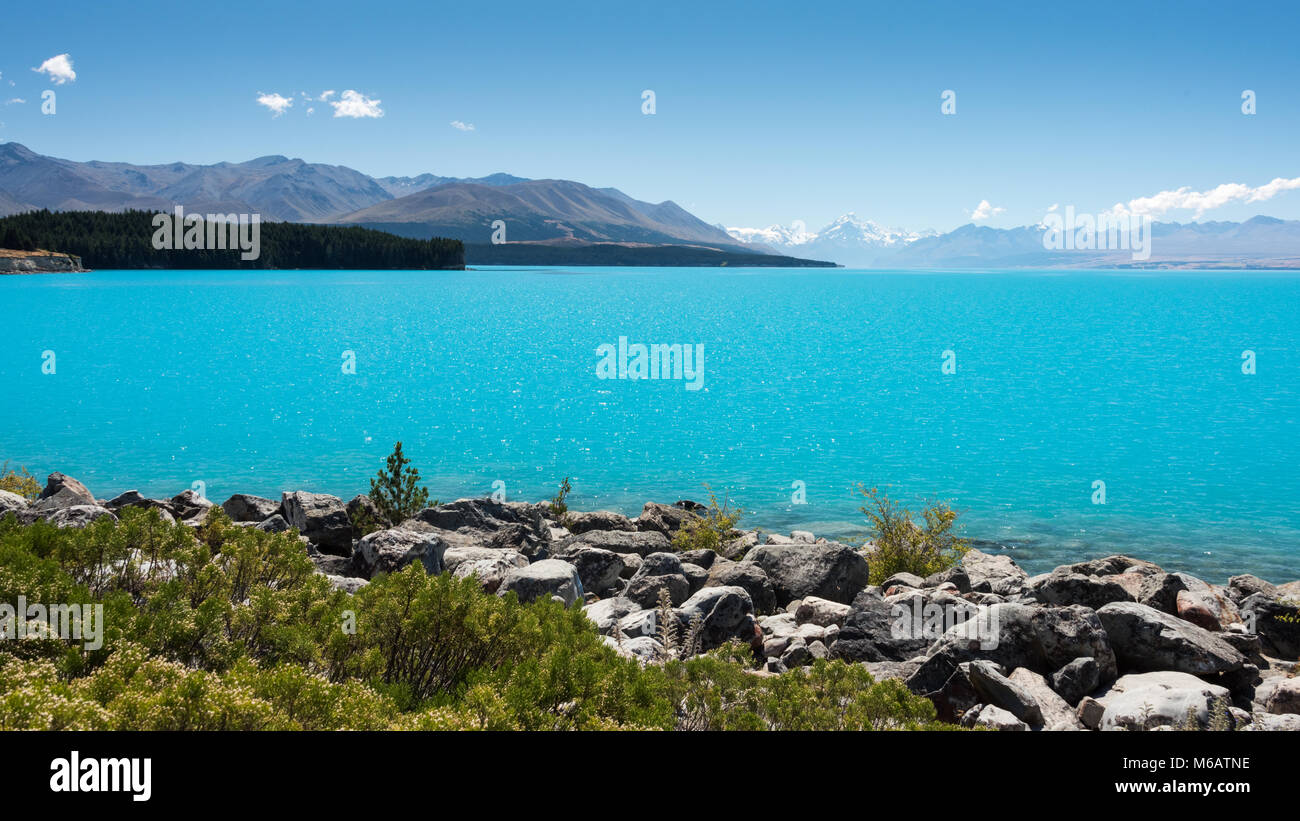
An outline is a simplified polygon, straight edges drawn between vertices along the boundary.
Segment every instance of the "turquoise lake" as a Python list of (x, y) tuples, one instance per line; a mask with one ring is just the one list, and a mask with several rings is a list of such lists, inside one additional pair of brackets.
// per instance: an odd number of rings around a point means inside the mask
[[(493, 268), (462, 272), (360, 271), (101, 271), (85, 275), (0, 276), (6, 333), (0, 352), (0, 461), (75, 475), (104, 499), (131, 488), (168, 497), (201, 481), (209, 499), (303, 488), (349, 497), (363, 491), (398, 439), (438, 499), (488, 495), (499, 480), (510, 500), (548, 499), (564, 475), (573, 477), (572, 507), (636, 513), (646, 500), (708, 499), (705, 484), (747, 510), (742, 525), (847, 538), (864, 532), (855, 485), (878, 485), (905, 502), (946, 499), (960, 510), (966, 537), (999, 542), (1029, 571), (1123, 551), (1217, 582), (1246, 571), (1279, 582), (1300, 578), (1300, 276), (1260, 272), (1079, 272), (897, 273), (836, 270)], [(627, 342), (703, 345), (700, 389), (682, 380), (599, 379), (597, 348)], [(1242, 373), (1246, 350), (1255, 354), (1256, 373)], [(806, 489), (806, 505), (792, 502), (796, 481)], [(1096, 482), (1105, 482), (1105, 504), (1094, 504)]]

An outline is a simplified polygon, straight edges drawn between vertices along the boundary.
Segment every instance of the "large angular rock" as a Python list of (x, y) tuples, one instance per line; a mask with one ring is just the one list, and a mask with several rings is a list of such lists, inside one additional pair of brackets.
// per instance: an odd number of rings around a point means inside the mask
[(912, 692), (923, 694), (939, 691), (961, 662), (983, 659), (994, 661), (1009, 669), (1025, 667), (1046, 677), (1077, 658), (1086, 657), (1096, 661), (1102, 683), (1113, 680), (1117, 673), (1116, 658), (1106, 630), (1095, 611), (1082, 606), (1054, 607), (1009, 602), (982, 607), (975, 617), (949, 628), (927, 651), (926, 660), (907, 683)]
[(271, 499), (245, 494), (235, 494), (222, 503), (221, 507), (232, 522), (246, 522), (259, 523), (264, 521), (280, 511), (280, 503)]
[(393, 573), (416, 561), (421, 563), (428, 574), (435, 575), (444, 571), (443, 556), (447, 548), (445, 542), (436, 535), (401, 529), (388, 529), (369, 534), (359, 541), (352, 558), (359, 573), (366, 578), (371, 578), (379, 572)]
[(99, 506), (93, 494), (77, 479), (55, 471), (48, 476), (46, 485), (31, 507), (42, 512), (75, 506)]
[(1042, 716), (1042, 728), (1051, 731), (1071, 731), (1084, 729), (1076, 716), (1074, 708), (1052, 688), (1043, 676), (1025, 668), (1017, 668), (1006, 678), (1033, 699)]
[(686, 637), (692, 620), (698, 616), (701, 620), (700, 645), (698, 649), (702, 652), (713, 649), (732, 639), (738, 639), (748, 642), (754, 638), (755, 632), (752, 601), (745, 590), (737, 586), (705, 587), (685, 601), (674, 613), (678, 623), (680, 636)]
[(631, 532), (636, 530), (635, 524), (627, 517), (621, 514), (609, 511), (594, 511), (590, 512), (572, 512), (568, 514), (566, 526), (570, 533), (577, 535), (593, 531), (618, 531)]
[(279, 533), (288, 531), (291, 527), (281, 514), (277, 513), (269, 517), (265, 520), (254, 525), (254, 529), (264, 532)]
[(1247, 598), (1258, 593), (1262, 593), (1269, 598), (1275, 598), (1278, 594), (1276, 586), (1256, 576), (1249, 574), (1230, 577), (1228, 584), (1229, 593), (1236, 601), (1241, 602)]
[(810, 623), (823, 627), (833, 625), (842, 625), (847, 621), (852, 609), (851, 605), (833, 602), (813, 596), (808, 596), (803, 599), (795, 610), (796, 623), (801, 624)]
[(1024, 732), (1030, 729), (1026, 723), (1018, 719), (1010, 712), (994, 705), (984, 705), (966, 715), (963, 721), (963, 726), (976, 727), (1000, 731), (1017, 731)]
[(1121, 602), (1106, 605), (1096, 612), (1104, 627), (1121, 669), (1136, 672), (1159, 671), (1175, 671), (1201, 676), (1215, 676), (1240, 670), (1248, 661), (1242, 654), (1217, 635), (1177, 617), (1135, 602)]
[(1241, 602), (1240, 611), (1243, 620), (1259, 637), (1263, 651), (1267, 654), (1283, 660), (1300, 660), (1300, 599), (1284, 599), (1274, 598), (1266, 593), (1256, 593), (1247, 597)]
[(533, 560), (549, 558), (551, 554), (550, 527), (546, 518), (550, 511), (546, 505), (520, 502), (501, 502), (488, 498), (461, 499), (425, 509), (400, 524), (402, 528), (437, 533), (451, 546), (486, 546), (495, 548), (516, 550)]
[(190, 488), (168, 500), (168, 504), (177, 519), (193, 524), (198, 524), (203, 522), (209, 510), (213, 507), (213, 503)]
[(969, 580), (971, 591), (993, 593), (1000, 595), (1009, 595), (1021, 592), (1028, 577), (1027, 573), (1016, 564), (1009, 556), (991, 554), (972, 548), (962, 558), (961, 565)]
[(976, 606), (951, 597), (939, 597), (932, 603), (925, 595), (915, 594), (893, 598), (887, 601), (874, 592), (865, 590), (856, 596), (837, 634), (829, 646), (831, 657), (853, 662), (905, 661), (922, 654), (939, 638), (944, 635), (948, 626), (973, 617), (979, 611)]
[(358, 494), (348, 501), (345, 507), (349, 520), (353, 522), (355, 539), (364, 534), (364, 529), (368, 526), (383, 528), (388, 528), (393, 526), (380, 511), (379, 507), (368, 494)]
[(1288, 678), (1281, 680), (1273, 687), (1264, 703), (1266, 710), (1272, 714), (1300, 714), (1300, 678)]
[(869, 573), (867, 561), (855, 550), (846, 545), (833, 542), (811, 544), (763, 545), (750, 550), (743, 561), (759, 566), (772, 582), (778, 606), (784, 607), (793, 600), (813, 596), (845, 604), (851, 603), (856, 595), (868, 585)]
[[(449, 568), (455, 578), (475, 577), (478, 581), (485, 593), (495, 593), (508, 574), (517, 568), (527, 567), (529, 563), (527, 558), (515, 550), (489, 550), (490, 556), (460, 561), (453, 569)], [(447, 556), (452, 552), (450, 548), (444, 555), (444, 564)]]
[(1123, 555), (1112, 555), (1106, 557), (1077, 563), (1056, 568), (1057, 570), (1093, 576), (1109, 576), (1127, 573), (1133, 573), (1141, 576), (1162, 574), (1163, 570), (1153, 563)]
[(18, 494), (8, 491), (0, 490), (0, 519), (3, 519), (6, 514), (13, 513), (17, 515), (26, 511), (29, 506), (28, 500)]
[(284, 519), (322, 552), (345, 556), (352, 555), (353, 527), (342, 500), (335, 496), (299, 491), (283, 493), (281, 503)]
[(1212, 710), (1225, 711), (1229, 705), (1229, 692), (1227, 688), (1208, 683), (1192, 674), (1169, 671), (1146, 673), (1125, 675), (1112, 684), (1105, 693), (1097, 697), (1096, 701), (1104, 707), (1099, 728), (1103, 730), (1150, 730), (1160, 726), (1182, 727), (1188, 719), (1190, 711), (1201, 727), (1208, 727)]
[(596, 625), (598, 631), (605, 635), (612, 632), (615, 625), (627, 616), (642, 610), (636, 603), (624, 597), (613, 597), (595, 602), (583, 607), (584, 614)]
[(577, 569), (585, 591), (599, 595), (604, 595), (614, 589), (621, 589), (623, 585), (620, 576), (625, 564), (621, 554), (598, 548), (582, 546), (561, 553), (556, 557), (571, 564)]
[(117, 516), (111, 511), (106, 508), (91, 504), (93, 505), (74, 505), (55, 509), (46, 515), (46, 521), (60, 528), (83, 528), (100, 519), (105, 517), (117, 522)]
[(1030, 578), (1025, 581), (1025, 592), (1037, 600), (1046, 604), (1057, 605), (1077, 604), (1097, 609), (1112, 602), (1135, 600), (1124, 586), (1103, 576), (1096, 576), (1066, 571), (1059, 568), (1051, 573)]
[(750, 596), (756, 613), (761, 614), (774, 613), (777, 608), (775, 591), (771, 582), (762, 568), (752, 563), (717, 560), (709, 570), (709, 575), (704, 587), (735, 586), (743, 588)]
[(684, 524), (699, 518), (689, 510), (683, 508), (681, 503), (671, 506), (653, 502), (647, 502), (644, 506), (641, 513), (634, 523), (638, 531), (659, 533), (670, 539), (681, 529)]
[(1089, 694), (1096, 690), (1100, 683), (1100, 671), (1095, 659), (1088, 657), (1074, 659), (1051, 675), (1051, 683), (1052, 689), (1071, 705), (1077, 705)]
[(521, 602), (530, 602), (539, 598), (560, 597), (568, 607), (581, 600), (584, 592), (576, 568), (563, 561), (548, 559), (535, 562), (526, 567), (514, 569), (505, 576), (497, 590), (498, 597), (514, 593)]
[(643, 608), (650, 609), (659, 605), (661, 591), (667, 591), (671, 604), (675, 606), (682, 604), (690, 595), (690, 583), (683, 573), (656, 575), (645, 575), (638, 573), (627, 585), (622, 594)]
[(643, 557), (653, 553), (671, 551), (670, 541), (663, 534), (656, 532), (636, 532), (596, 530), (567, 538), (558, 546), (557, 550), (570, 550), (579, 547), (592, 547), (621, 554), (635, 554)]
[(158, 511), (161, 518), (168, 523), (176, 521), (173, 508), (168, 501), (146, 498), (136, 490), (129, 490), (115, 497), (104, 504), (105, 507), (117, 514), (129, 508), (135, 508)]
[(1025, 688), (1003, 676), (997, 665), (988, 661), (981, 660), (962, 664), (964, 672), (985, 704), (993, 704), (1006, 710), (1020, 720), (1031, 726), (1041, 726), (1043, 722), (1042, 711), (1035, 698)]

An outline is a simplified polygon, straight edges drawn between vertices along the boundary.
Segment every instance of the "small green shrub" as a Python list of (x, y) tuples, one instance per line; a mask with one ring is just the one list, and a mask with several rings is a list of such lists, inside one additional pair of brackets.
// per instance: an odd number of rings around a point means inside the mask
[(741, 508), (731, 508), (729, 498), (725, 499), (720, 505), (715, 493), (709, 488), (709, 504), (705, 514), (688, 520), (675, 535), (672, 542), (673, 548), (679, 552), (702, 549), (719, 551), (724, 542), (736, 536), (735, 527), (744, 513)]
[(277, 730), (404, 729), (574, 730), (643, 729), (935, 729), (933, 706), (892, 681), (874, 682), (862, 667), (834, 660), (774, 677), (754, 674), (751, 651), (738, 643), (692, 658), (700, 625), (694, 624), (680, 637), (669, 606), (661, 623), (671, 625), (674, 654), (663, 664), (645, 664), (619, 654), (579, 609), (544, 598), (529, 604), (484, 593), (475, 579), (427, 575), (421, 562), (375, 578), (354, 596), (336, 590), (314, 568), (294, 533), (275, 534), (236, 526), (216, 507), (198, 529), (162, 520), (155, 509), (126, 508), (119, 523), (104, 518), (81, 530), (0, 519), (0, 601), (12, 603), (22, 594), (29, 602), (103, 604), (103, 647), (88, 651), (83, 643), (47, 638), (0, 641), (0, 729), (75, 730)]
[(880, 584), (896, 573), (905, 572), (925, 577), (954, 566), (969, 549), (969, 544), (953, 532), (957, 514), (944, 502), (931, 502), (922, 511), (923, 526), (916, 523), (910, 511), (900, 506), (877, 489), (860, 486), (858, 491), (870, 501), (859, 509), (867, 516), (872, 529), (871, 539), (875, 546), (869, 558), (871, 584)]
[(42, 486), (22, 465), (15, 469), (10, 469), (8, 460), (0, 468), (0, 490), (11, 492), (30, 500), (35, 500), (42, 490)]
[(551, 513), (562, 527), (567, 527), (570, 521), (566, 499), (572, 488), (570, 478), (566, 476), (562, 481), (556, 495), (549, 504), (549, 509)]
[(403, 455), (401, 441), (395, 443), (394, 452), (387, 458), (386, 469), (379, 471), (376, 477), (371, 479), (370, 497), (377, 507), (381, 517), (388, 522), (396, 524), (413, 516), (429, 504), (428, 490), (419, 486), (420, 478), (419, 473)]

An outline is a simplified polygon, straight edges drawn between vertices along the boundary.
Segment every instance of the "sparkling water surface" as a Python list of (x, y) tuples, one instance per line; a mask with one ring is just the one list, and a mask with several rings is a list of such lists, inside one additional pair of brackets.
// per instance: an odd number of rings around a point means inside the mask
[[(707, 499), (706, 484), (747, 511), (742, 524), (779, 532), (797, 528), (844, 539), (864, 533), (856, 485), (876, 485), (911, 505), (942, 498), (961, 510), (965, 536), (999, 543), (1029, 571), (1123, 551), (1218, 582), (1247, 571), (1278, 582), (1300, 578), (1300, 275), (1263, 272), (1034, 272), (916, 273), (768, 269), (482, 268), (466, 272), (354, 271), (125, 271), (0, 277), (6, 339), (0, 350), (0, 461), (77, 476), (104, 499), (128, 489), (166, 497), (201, 481), (209, 498), (307, 488), (347, 497), (361, 492), (399, 439), (437, 498), (487, 495), (499, 479), (511, 500), (549, 498), (563, 476), (572, 476), (571, 507), (636, 513), (646, 500)], [(695, 392), (679, 380), (598, 380), (596, 348), (619, 340), (704, 345), (703, 386)], [(1257, 373), (1242, 373), (1245, 350), (1255, 351)], [(805, 483), (807, 504), (793, 504), (794, 482)], [(945, 350), (955, 355), (956, 373), (942, 372)], [(1094, 504), (1096, 481), (1105, 482), (1105, 504)], [(355, 354), (356, 374), (343, 373), (347, 351)], [(41, 372), (51, 350), (56, 373)]]

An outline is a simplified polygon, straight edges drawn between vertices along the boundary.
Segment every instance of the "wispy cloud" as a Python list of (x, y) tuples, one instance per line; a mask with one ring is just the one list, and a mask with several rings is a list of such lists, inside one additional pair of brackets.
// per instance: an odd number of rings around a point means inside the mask
[(381, 100), (369, 98), (354, 90), (345, 90), (338, 101), (328, 101), (334, 109), (334, 117), (363, 118), (379, 118), (385, 115), (381, 107)]
[(22, 98), (15, 97), (10, 99), (5, 102), (5, 105), (20, 104), (25, 104), (26, 100)]
[(467, 123), (457, 120), (453, 120), (450, 124), (452, 127), (462, 131), (470, 132), (475, 130), (475, 126), (471, 123)]
[(258, 104), (264, 106), (273, 112), (273, 115), (277, 117), (292, 106), (293, 102), (292, 98), (286, 97), (277, 93), (272, 93), (268, 94), (259, 92), (256, 100)]
[(318, 98), (318, 101), (324, 102), (329, 100), (333, 96), (336, 94), (336, 91), (332, 89), (324, 91)]
[(72, 61), (69, 54), (65, 53), (47, 59), (39, 66), (31, 69), (36, 72), (46, 74), (52, 82), (59, 85), (76, 80), (77, 76), (73, 68)]
[(975, 222), (987, 220), (994, 216), (1004, 212), (1005, 208), (992, 205), (987, 199), (983, 199), (970, 214), (970, 219)]
[(1199, 219), (1205, 212), (1233, 203), (1250, 203), (1266, 201), (1287, 190), (1300, 189), (1300, 177), (1289, 179), (1279, 177), (1264, 185), (1253, 187), (1238, 183), (1225, 183), (1205, 192), (1196, 192), (1185, 186), (1175, 190), (1166, 190), (1151, 196), (1132, 199), (1127, 204), (1117, 203), (1112, 209), (1113, 213), (1122, 214), (1148, 215), (1154, 218), (1175, 210), (1194, 211), (1194, 218)]

